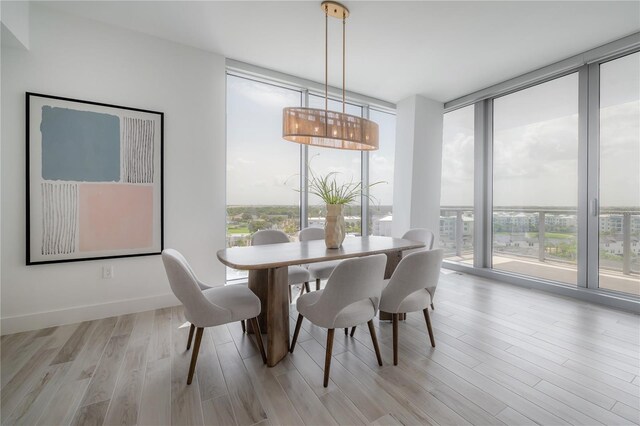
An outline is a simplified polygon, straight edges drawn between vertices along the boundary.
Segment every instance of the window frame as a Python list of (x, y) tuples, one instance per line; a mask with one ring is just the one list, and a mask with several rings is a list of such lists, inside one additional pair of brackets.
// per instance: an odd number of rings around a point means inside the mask
[[(444, 260), (443, 267), (518, 285), (552, 291), (563, 295), (606, 304), (617, 308), (635, 311), (639, 310), (640, 296), (599, 287), (599, 216), (590, 212), (592, 200), (599, 200), (599, 187), (600, 65), (640, 51), (640, 32), (631, 35), (540, 69), (445, 103), (445, 113), (474, 104), (474, 125), (474, 264), (470, 265)], [(497, 98), (578, 72), (578, 215), (577, 220), (578, 244), (578, 285), (574, 287), (543, 279), (492, 269), (493, 147), (493, 101)]]
[[(309, 107), (310, 96), (316, 96), (324, 98), (324, 91), (319, 90), (318, 84), (306, 80), (230, 60), (227, 60), (227, 67), (225, 75), (225, 86), (229, 76), (240, 78), (262, 84), (266, 84), (280, 88), (300, 92), (302, 107)], [(299, 162), (300, 178), (299, 185), (300, 191), (299, 206), (300, 222), (300, 229), (308, 227), (309, 196), (307, 179), (308, 175), (309, 149), (308, 145), (300, 144)], [(370, 109), (396, 116), (395, 104), (390, 103), (350, 92), (347, 92), (346, 103), (362, 108), (362, 118), (369, 118)], [(367, 186), (369, 182), (369, 151), (361, 151), (361, 161), (360, 174), (364, 190), (361, 199), (360, 207), (361, 221), (361, 235), (369, 235), (369, 194)], [(341, 102), (341, 92), (334, 88), (330, 88), (329, 99)], [(225, 227), (227, 218), (227, 189), (225, 184)], [(246, 278), (238, 278), (234, 279), (226, 279), (226, 283), (233, 283), (244, 280)], [(225, 154), (229, 153), (227, 148)]]

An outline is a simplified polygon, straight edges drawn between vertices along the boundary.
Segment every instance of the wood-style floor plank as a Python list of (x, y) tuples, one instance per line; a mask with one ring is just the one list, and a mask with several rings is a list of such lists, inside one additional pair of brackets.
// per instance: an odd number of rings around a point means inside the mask
[(230, 342), (218, 346), (218, 355), (223, 374), (229, 391), (229, 396), (236, 418), (237, 424), (248, 426), (266, 419), (266, 414), (254, 389), (239, 352), (234, 343)]
[(633, 423), (637, 423), (640, 422), (640, 410), (638, 406), (634, 407), (629, 406), (620, 402), (616, 402), (614, 406), (611, 411)]
[(581, 412), (551, 397), (534, 387), (529, 386), (518, 381), (506, 374), (483, 365), (476, 368), (477, 371), (513, 392), (533, 403), (543, 408), (550, 413), (562, 419), (569, 424), (587, 425), (597, 423), (595, 420)]
[[(89, 385), (90, 379), (86, 379), (69, 381), (61, 385), (42, 414), (37, 426), (63, 425), (67, 425), (71, 423), (80, 405), (81, 400)], [(71, 373), (71, 370), (67, 376), (68, 378)]]
[(38, 376), (47, 368), (49, 363), (53, 358), (58, 350), (55, 349), (47, 349), (35, 353), (29, 360), (2, 389), (0, 400), (0, 409), (2, 424), (9, 416), (28, 392), (32, 385), (38, 380)]
[(400, 421), (405, 424), (437, 424), (435, 420), (422, 410), (423, 404), (416, 406), (415, 403), (407, 399), (403, 393), (395, 386), (384, 380), (379, 379), (376, 373), (367, 366), (358, 358), (348, 352), (344, 352), (335, 356), (337, 361), (336, 366), (337, 374), (341, 377), (345, 374), (340, 370), (348, 371), (358, 379), (356, 383), (360, 383), (368, 393), (372, 394), (376, 403), (384, 411), (395, 416)]
[(293, 370), (278, 376), (277, 379), (288, 396), (296, 410), (305, 424), (312, 425), (337, 425), (335, 420), (318, 398), (315, 393), (311, 390), (302, 377), (297, 371)]
[[(171, 423), (171, 361), (170, 356), (153, 361), (148, 361), (145, 376), (140, 406), (140, 411), (137, 424), (150, 426), (159, 425), (166, 425)], [(151, 345), (152, 348), (157, 346)]]
[(340, 425), (364, 425), (368, 423), (364, 416), (344, 393), (341, 390), (337, 389), (319, 397), (319, 398), (322, 403), (329, 412)]
[(175, 307), (172, 309), (171, 336), (171, 345), (172, 349), (171, 360), (171, 386), (170, 390), (171, 400), (171, 425), (200, 425), (204, 424), (201, 400), (199, 392), (198, 379), (196, 374), (191, 385), (186, 385), (191, 356), (192, 352), (186, 350), (186, 345), (189, 327), (185, 320), (182, 307)]
[(204, 421), (206, 425), (219, 426), (228, 426), (237, 424), (233, 411), (233, 409), (230, 401), (228, 395), (223, 395), (221, 396), (209, 399), (203, 402), (203, 409)]
[(303, 423), (291, 401), (276, 378), (278, 372), (285, 373), (290, 370), (281, 370), (274, 368), (268, 368), (263, 362), (261, 356), (258, 355), (244, 360), (244, 363), (247, 369), (255, 391), (259, 398), (268, 418), (273, 420), (277, 424), (289, 424), (294, 425)]
[(155, 311), (154, 316), (153, 330), (150, 345), (148, 352), (148, 360), (153, 361), (168, 358), (171, 356), (171, 342), (170, 338), (171, 334), (171, 308), (163, 308)]
[(98, 321), (87, 321), (82, 323), (81, 323), (60, 350), (52, 362), (51, 365), (69, 362), (75, 360), (75, 359), (82, 349), (84, 344), (91, 334), (98, 323)]
[[(139, 410), (146, 367), (146, 358), (149, 339), (139, 339), (131, 343), (127, 349), (112, 398), (105, 419), (105, 424), (110, 425), (133, 425), (137, 424)], [(133, 334), (131, 339), (134, 339)]]
[(4, 387), (13, 377), (45, 343), (46, 337), (36, 337), (37, 332), (29, 332), (27, 333), (19, 333), (15, 339), (6, 339), (6, 344), (4, 341), (1, 346), (2, 354), (0, 364), (3, 367), (0, 370), (0, 386)]
[(59, 364), (51, 366), (41, 375), (25, 397), (21, 400), (19, 405), (13, 411), (9, 417), (2, 423), (12, 425), (20, 424), (29, 425), (35, 425), (38, 421), (48, 403), (53, 397), (56, 391), (70, 367), (69, 363)]
[(198, 377), (198, 381), (200, 392), (201, 400), (205, 401), (214, 398), (225, 395), (228, 393), (225, 381), (220, 365), (216, 349), (208, 329), (206, 329), (203, 334), (196, 369)]
[(130, 335), (120, 335), (111, 337), (105, 349), (102, 357), (91, 380), (89, 387), (80, 406), (92, 405), (102, 401), (109, 401), (113, 393), (121, 364), (124, 358), (126, 349)]
[(628, 420), (624, 419), (613, 412), (590, 402), (570, 392), (545, 381), (540, 381), (535, 388), (560, 401), (571, 407), (572, 407), (605, 425), (623, 425), (628, 424)]
[(99, 321), (90, 337), (88, 339), (83, 350), (76, 360), (69, 375), (70, 380), (81, 380), (92, 377), (108, 343), (117, 323), (117, 317), (110, 317)]
[(371, 426), (405, 426), (404, 424), (397, 419), (392, 415), (388, 414), (370, 423)]
[(524, 416), (518, 412), (509, 407), (507, 407), (501, 412), (497, 416), (497, 418), (507, 425), (514, 426), (533, 426), (538, 424)]
[(109, 400), (103, 401), (80, 407), (71, 423), (72, 426), (99, 426), (103, 425), (104, 420), (109, 403)]

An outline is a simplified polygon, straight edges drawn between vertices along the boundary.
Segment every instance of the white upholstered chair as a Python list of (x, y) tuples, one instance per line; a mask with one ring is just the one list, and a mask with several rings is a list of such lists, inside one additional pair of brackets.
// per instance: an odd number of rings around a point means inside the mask
[(324, 378), (324, 387), (328, 386), (333, 341), (335, 328), (346, 328), (367, 322), (379, 365), (383, 365), (372, 320), (377, 312), (381, 293), (387, 257), (383, 254), (364, 257), (344, 260), (335, 268), (323, 290), (308, 293), (298, 298), (297, 303), (298, 316), (290, 349), (293, 353), (303, 319), (306, 318), (315, 325), (328, 329), (325, 359)]
[[(419, 250), (430, 250), (433, 248), (435, 236), (432, 231), (422, 228), (415, 228), (407, 231), (401, 238), (405, 239), (422, 242), (427, 246), (423, 249), (416, 249)], [(408, 251), (404, 254), (410, 253), (412, 251)]]
[[(406, 256), (411, 253), (424, 250), (431, 250), (433, 249), (435, 237), (432, 231), (422, 228), (415, 228), (407, 231), (401, 238), (406, 239), (413, 241), (417, 241), (425, 243), (425, 248), (405, 251), (403, 254)], [(431, 294), (431, 308), (435, 309), (433, 302), (433, 294)]]
[[(310, 278), (316, 280), (316, 290), (320, 290), (321, 280), (328, 279), (331, 274), (340, 261), (327, 261), (325, 262), (320, 262), (307, 265), (307, 268), (311, 276)], [(324, 228), (309, 227), (301, 230), (299, 234), (299, 241), (324, 240), (325, 236)]]
[(250, 320), (255, 332), (256, 340), (264, 363), (266, 363), (266, 356), (257, 318), (261, 311), (260, 299), (250, 290), (246, 286), (238, 285), (214, 287), (210, 287), (200, 282), (185, 259), (178, 251), (171, 249), (164, 249), (162, 253), (162, 258), (172, 291), (184, 306), (185, 317), (191, 323), (187, 345), (187, 350), (190, 349), (194, 331), (197, 331), (187, 380), (187, 384), (191, 384), (196, 365), (199, 348), (203, 333), (205, 327), (215, 326), (237, 321)]
[(419, 311), (423, 311), (432, 347), (436, 347), (429, 314), (428, 307), (432, 300), (438, 283), (443, 256), (443, 249), (435, 250), (425, 250), (412, 253), (402, 259), (396, 268), (392, 276), (383, 290), (380, 303), (380, 310), (392, 314), (393, 330), (393, 342), (394, 366), (398, 361), (398, 328), (399, 314)]
[[(287, 235), (283, 231), (277, 230), (261, 230), (253, 234), (251, 238), (251, 246), (283, 243), (289, 243), (290, 241)], [(290, 285), (303, 284), (303, 290), (306, 289), (308, 293), (311, 290), (309, 289), (310, 273), (305, 267), (293, 265), (288, 267), (289, 301), (292, 300)]]

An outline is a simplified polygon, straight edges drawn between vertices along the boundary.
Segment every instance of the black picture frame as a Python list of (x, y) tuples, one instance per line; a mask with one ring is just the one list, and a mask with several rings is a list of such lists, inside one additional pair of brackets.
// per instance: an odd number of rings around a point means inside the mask
[[(164, 112), (31, 92), (25, 92), (26, 130), (26, 265), (33, 265), (158, 255), (164, 248)], [(116, 134), (116, 121), (118, 141), (113, 140)], [(116, 179), (116, 154), (118, 175)]]

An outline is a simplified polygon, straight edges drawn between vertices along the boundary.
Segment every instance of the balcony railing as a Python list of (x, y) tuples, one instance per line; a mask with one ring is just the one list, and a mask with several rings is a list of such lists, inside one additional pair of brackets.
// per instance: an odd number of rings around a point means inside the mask
[[(511, 207), (496, 207), (493, 211), (494, 236), (494, 255), (504, 254), (527, 258), (541, 262), (551, 261), (568, 264), (576, 264), (575, 254), (577, 250), (577, 210), (564, 208), (534, 207), (515, 208)], [(619, 246), (621, 241), (621, 250), (609, 254), (605, 252), (601, 257), (600, 268), (615, 271), (628, 275), (640, 273), (638, 261), (640, 254), (640, 209), (601, 209), (599, 228), (609, 235), (609, 243)], [(440, 246), (445, 249), (445, 256), (459, 258), (463, 260), (471, 260), (473, 251), (473, 208), (469, 206), (441, 207), (440, 230)], [(526, 247), (504, 245), (501, 249), (495, 237), (501, 233), (511, 239), (517, 235), (530, 244)], [(568, 240), (564, 245), (565, 252), (559, 254), (559, 236)], [(601, 232), (600, 248), (604, 249), (606, 235)], [(635, 226), (631, 221), (637, 216)], [(532, 250), (536, 245), (538, 250)], [(555, 243), (549, 244), (550, 239)]]

